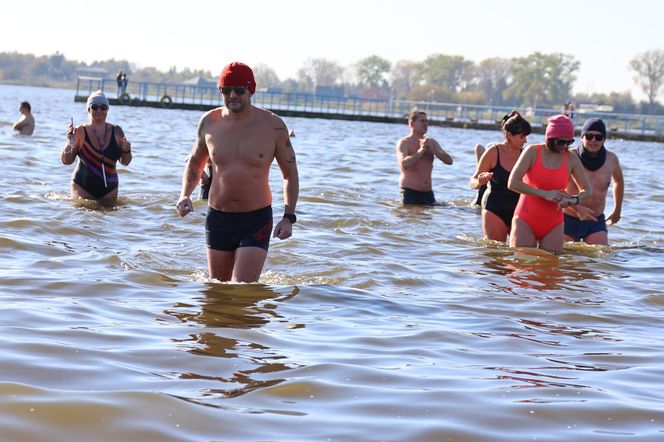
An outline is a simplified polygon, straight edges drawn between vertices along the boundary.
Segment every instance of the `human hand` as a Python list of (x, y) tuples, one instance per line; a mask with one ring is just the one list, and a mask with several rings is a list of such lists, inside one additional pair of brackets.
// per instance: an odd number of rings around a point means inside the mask
[(480, 185), (482, 186), (487, 184), (492, 178), (494, 174), (493, 172), (483, 172), (479, 174), (477, 178)]
[(286, 239), (292, 236), (292, 225), (290, 221), (286, 218), (282, 218), (280, 222), (276, 226), (274, 230), (273, 237), (281, 239)]
[(618, 222), (621, 218), (621, 216), (620, 212), (616, 212), (615, 210), (607, 217), (606, 218), (606, 224), (608, 225), (612, 225), (618, 223)]
[(193, 204), (190, 198), (191, 197), (186, 196), (181, 198), (180, 199), (176, 205), (176, 210), (178, 214), (182, 217), (186, 216), (189, 213), (193, 211)]
[(125, 136), (123, 136), (121, 140), (120, 146), (123, 153), (128, 153), (131, 149), (131, 143), (127, 140)]
[(543, 197), (545, 200), (557, 203), (560, 205), (561, 201), (565, 198), (569, 198), (569, 195), (563, 190), (551, 190), (547, 191), (544, 191), (544, 193)]

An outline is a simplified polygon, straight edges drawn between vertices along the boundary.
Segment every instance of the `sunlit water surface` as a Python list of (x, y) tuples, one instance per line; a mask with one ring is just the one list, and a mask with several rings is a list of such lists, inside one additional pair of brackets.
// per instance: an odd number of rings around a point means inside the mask
[[(568, 245), (560, 257), (520, 253), (481, 238), (480, 215), (467, 182), (474, 169), (473, 144), (500, 141), (500, 133), (433, 127), (429, 130), (454, 157), (454, 166), (434, 165), (434, 189), (441, 205), (433, 208), (404, 208), (400, 206), (394, 148), (396, 140), (407, 133), (407, 125), (286, 118), (293, 130), (302, 186), (293, 238), (273, 241), (260, 284), (232, 285), (207, 281), (204, 245), (204, 204), (197, 202), (194, 214), (181, 220), (175, 212), (183, 165), (202, 112), (126, 107), (112, 107), (108, 120), (122, 126), (133, 144), (134, 162), (120, 169), (120, 201), (111, 211), (69, 201), (68, 184), (73, 167), (58, 162), (66, 125), (71, 115), (78, 124), (86, 120), (85, 105), (73, 102), (74, 91), (0, 85), (0, 285), (0, 440), (150, 440), (154, 441), (263, 440), (297, 441), (664, 440), (663, 242), (664, 238), (663, 144), (612, 140), (608, 144), (621, 158), (627, 183), (622, 221), (610, 229), (610, 247)], [(38, 123), (33, 137), (12, 134), (19, 102), (29, 100)], [(279, 169), (272, 172), (275, 214), (283, 209)]]

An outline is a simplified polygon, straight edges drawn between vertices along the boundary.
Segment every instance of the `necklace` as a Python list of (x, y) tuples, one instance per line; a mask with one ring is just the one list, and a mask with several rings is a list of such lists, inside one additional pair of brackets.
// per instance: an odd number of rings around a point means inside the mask
[(107, 133), (108, 125), (104, 122), (104, 132), (103, 137), (100, 137), (97, 131), (95, 126), (93, 124), (92, 127), (93, 131), (98, 140), (99, 144), (99, 150), (101, 158), (100, 160), (103, 178), (105, 187), (108, 187), (107, 182), (105, 171), (104, 163), (104, 159), (105, 141)]

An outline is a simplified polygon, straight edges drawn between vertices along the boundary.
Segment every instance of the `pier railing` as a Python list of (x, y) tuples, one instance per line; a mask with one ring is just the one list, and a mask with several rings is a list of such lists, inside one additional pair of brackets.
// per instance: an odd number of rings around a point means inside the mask
[[(415, 108), (425, 110), (431, 123), (462, 127), (497, 128), (503, 116), (512, 111), (512, 107), (416, 101), (373, 99), (354, 97), (315, 95), (308, 93), (286, 93), (258, 89), (252, 98), (253, 104), (285, 115), (395, 122), (403, 122), (408, 113)], [(156, 107), (206, 110), (223, 105), (223, 100), (215, 86), (137, 82), (129, 82), (125, 91), (118, 90), (116, 80), (93, 77), (78, 77), (75, 101), (84, 101), (91, 92), (99, 89), (105, 92), (113, 104)], [(664, 141), (664, 116), (600, 112), (576, 111), (575, 123), (580, 126), (585, 119), (595, 117), (602, 118), (613, 136), (654, 141)], [(519, 110), (532, 124), (535, 132), (540, 132), (545, 126), (548, 117), (560, 113), (558, 109), (524, 108)]]

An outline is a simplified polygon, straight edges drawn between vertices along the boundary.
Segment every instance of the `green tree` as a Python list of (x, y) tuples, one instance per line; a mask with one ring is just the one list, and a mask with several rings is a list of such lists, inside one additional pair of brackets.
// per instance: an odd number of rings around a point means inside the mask
[(391, 72), (393, 93), (394, 98), (399, 99), (408, 99), (410, 92), (421, 80), (421, 70), (418, 62), (403, 60), (401, 60), (396, 63)]
[(523, 105), (530, 105), (534, 106), (542, 102), (553, 105), (567, 101), (571, 95), (572, 86), (576, 78), (574, 74), (578, 69), (580, 64), (573, 56), (561, 53), (547, 54), (536, 52), (525, 57), (512, 59), (512, 67), (511, 71), (512, 81), (503, 94), (504, 99), (518, 102)]
[(381, 88), (387, 86), (387, 81), (386, 77), (389, 73), (391, 68), (391, 63), (387, 60), (376, 55), (374, 55), (364, 58), (357, 62), (355, 67), (357, 76), (360, 83), (371, 88)]
[(437, 86), (456, 92), (462, 88), (466, 71), (472, 68), (473, 62), (466, 60), (461, 56), (455, 56), (440, 54), (429, 55), (420, 65), (421, 74), (426, 84)]
[(636, 73), (635, 81), (641, 88), (648, 97), (650, 112), (652, 112), (655, 106), (655, 101), (660, 89), (664, 83), (664, 51), (660, 50), (650, 50), (638, 55), (630, 61), (630, 66)]
[(511, 67), (511, 60), (497, 57), (483, 60), (479, 64), (475, 71), (477, 85), (477, 89), (482, 92), (489, 104), (501, 104), (503, 101), (503, 91), (509, 87)]

